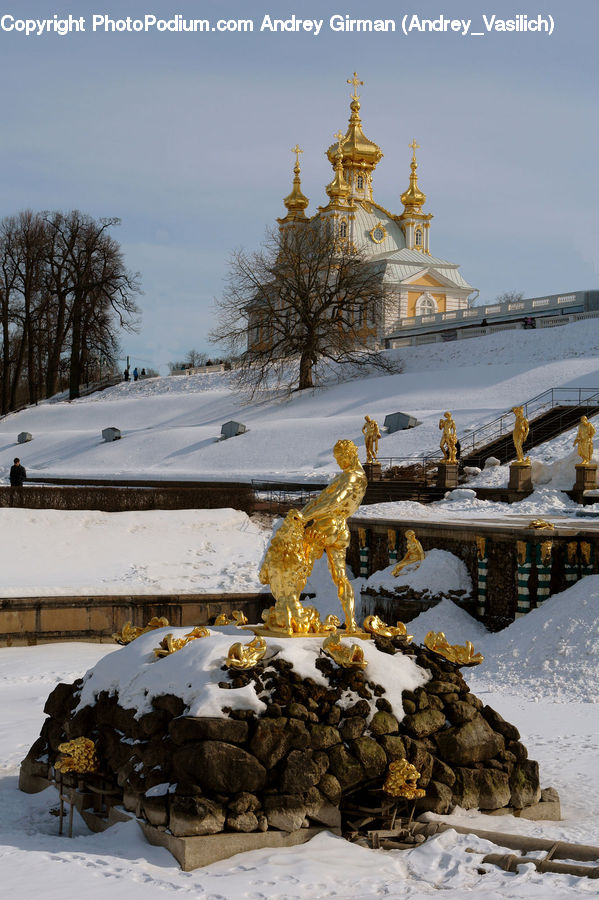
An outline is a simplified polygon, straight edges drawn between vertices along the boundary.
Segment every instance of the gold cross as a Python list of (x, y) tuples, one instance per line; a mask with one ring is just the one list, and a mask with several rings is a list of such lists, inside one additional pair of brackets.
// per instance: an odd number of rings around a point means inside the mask
[(299, 154), (304, 152), (299, 146), (296, 142), (295, 148), (291, 148), (291, 152), (295, 153), (296, 155), (296, 166), (299, 166)]
[(353, 85), (354, 89), (352, 96), (353, 99), (355, 100), (359, 99), (359, 95), (357, 93), (357, 86), (365, 83), (359, 80), (355, 71), (353, 74), (353, 78), (347, 80), (347, 83)]
[(415, 151), (421, 147), (417, 144), (415, 139), (413, 139), (413, 142), (409, 145), (408, 145), (413, 151), (413, 159), (415, 159)]

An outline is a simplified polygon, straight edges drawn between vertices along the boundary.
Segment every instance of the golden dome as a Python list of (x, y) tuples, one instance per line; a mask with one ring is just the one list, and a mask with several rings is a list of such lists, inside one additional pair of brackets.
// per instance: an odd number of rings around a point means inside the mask
[(287, 216), (278, 222), (302, 219), (307, 219), (304, 212), (309, 204), (308, 198), (303, 194), (301, 190), (299, 154), (303, 152), (296, 143), (296, 146), (290, 151), (296, 154), (296, 162), (294, 168), (294, 175), (292, 191), (284, 198), (283, 202), (288, 211)]
[[(342, 164), (344, 168), (358, 168), (363, 171), (372, 172), (383, 155), (379, 146), (370, 140), (364, 135), (359, 114), (360, 104), (356, 89), (358, 84), (363, 84), (354, 72), (354, 79), (348, 79), (348, 84), (353, 84), (354, 91), (350, 105), (351, 113), (349, 121), (349, 126), (342, 144)], [(339, 141), (330, 146), (326, 152), (328, 158), (332, 165), (336, 166), (336, 160), (340, 145)]]
[(401, 196), (401, 201), (405, 208), (404, 213), (420, 214), (422, 211), (421, 207), (426, 201), (426, 195), (419, 189), (417, 181), (417, 164), (415, 151), (419, 146), (414, 139), (410, 146), (413, 150), (413, 154), (411, 164), (411, 170), (409, 187)]
[(326, 191), (332, 201), (346, 201), (351, 191), (350, 186), (345, 179), (343, 169), (343, 160), (344, 138), (340, 130), (335, 136), (338, 140), (335, 161), (335, 175), (331, 183), (326, 187)]

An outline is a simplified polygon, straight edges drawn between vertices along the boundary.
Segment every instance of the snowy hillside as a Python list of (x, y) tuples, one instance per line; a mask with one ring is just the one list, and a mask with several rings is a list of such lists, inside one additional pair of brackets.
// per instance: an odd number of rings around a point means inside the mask
[[(452, 411), (459, 431), (485, 423), (514, 404), (519, 404), (552, 386), (599, 387), (599, 320), (593, 319), (562, 327), (535, 331), (508, 331), (470, 340), (396, 350), (405, 366), (401, 375), (371, 377), (339, 383), (289, 398), (243, 404), (228, 374), (168, 377), (123, 384), (75, 402), (48, 402), (0, 420), (0, 478), (6, 477), (13, 456), (18, 452), (30, 475), (129, 477), (160, 479), (249, 479), (253, 477), (310, 477), (320, 480), (336, 467), (330, 450), (339, 437), (351, 438), (363, 447), (361, 429), (366, 412), (382, 424), (386, 415), (399, 410), (415, 416), (422, 424), (412, 430), (382, 436), (379, 456), (418, 456), (439, 446), (438, 419), (446, 409)], [(231, 419), (243, 422), (248, 433), (222, 443), (218, 440), (222, 424)], [(123, 440), (109, 444), (102, 442), (101, 429), (110, 426), (121, 428)], [(32, 432), (33, 442), (18, 446), (15, 439), (20, 431)]]

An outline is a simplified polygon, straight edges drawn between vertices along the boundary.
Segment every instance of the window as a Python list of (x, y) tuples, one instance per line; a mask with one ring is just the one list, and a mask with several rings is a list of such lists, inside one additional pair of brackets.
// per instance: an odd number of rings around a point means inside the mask
[(339, 226), (339, 235), (342, 239), (347, 237), (347, 222), (343, 220), (342, 220)]
[(423, 294), (417, 299), (415, 307), (415, 315), (419, 316), (424, 315), (430, 315), (438, 312), (437, 304), (434, 298), (428, 292)]
[(416, 229), (415, 236), (415, 246), (417, 247), (421, 247), (423, 242), (423, 237), (421, 229)]
[(358, 190), (362, 190), (364, 186), (364, 180), (362, 175), (358, 175), (357, 178), (357, 188)]

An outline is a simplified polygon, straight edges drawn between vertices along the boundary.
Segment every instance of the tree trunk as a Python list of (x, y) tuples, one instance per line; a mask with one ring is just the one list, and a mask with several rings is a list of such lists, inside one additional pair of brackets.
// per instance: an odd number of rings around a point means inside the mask
[(313, 387), (313, 355), (311, 351), (312, 350), (304, 349), (301, 355), (300, 362), (299, 382), (298, 387), (299, 391), (303, 389)]

